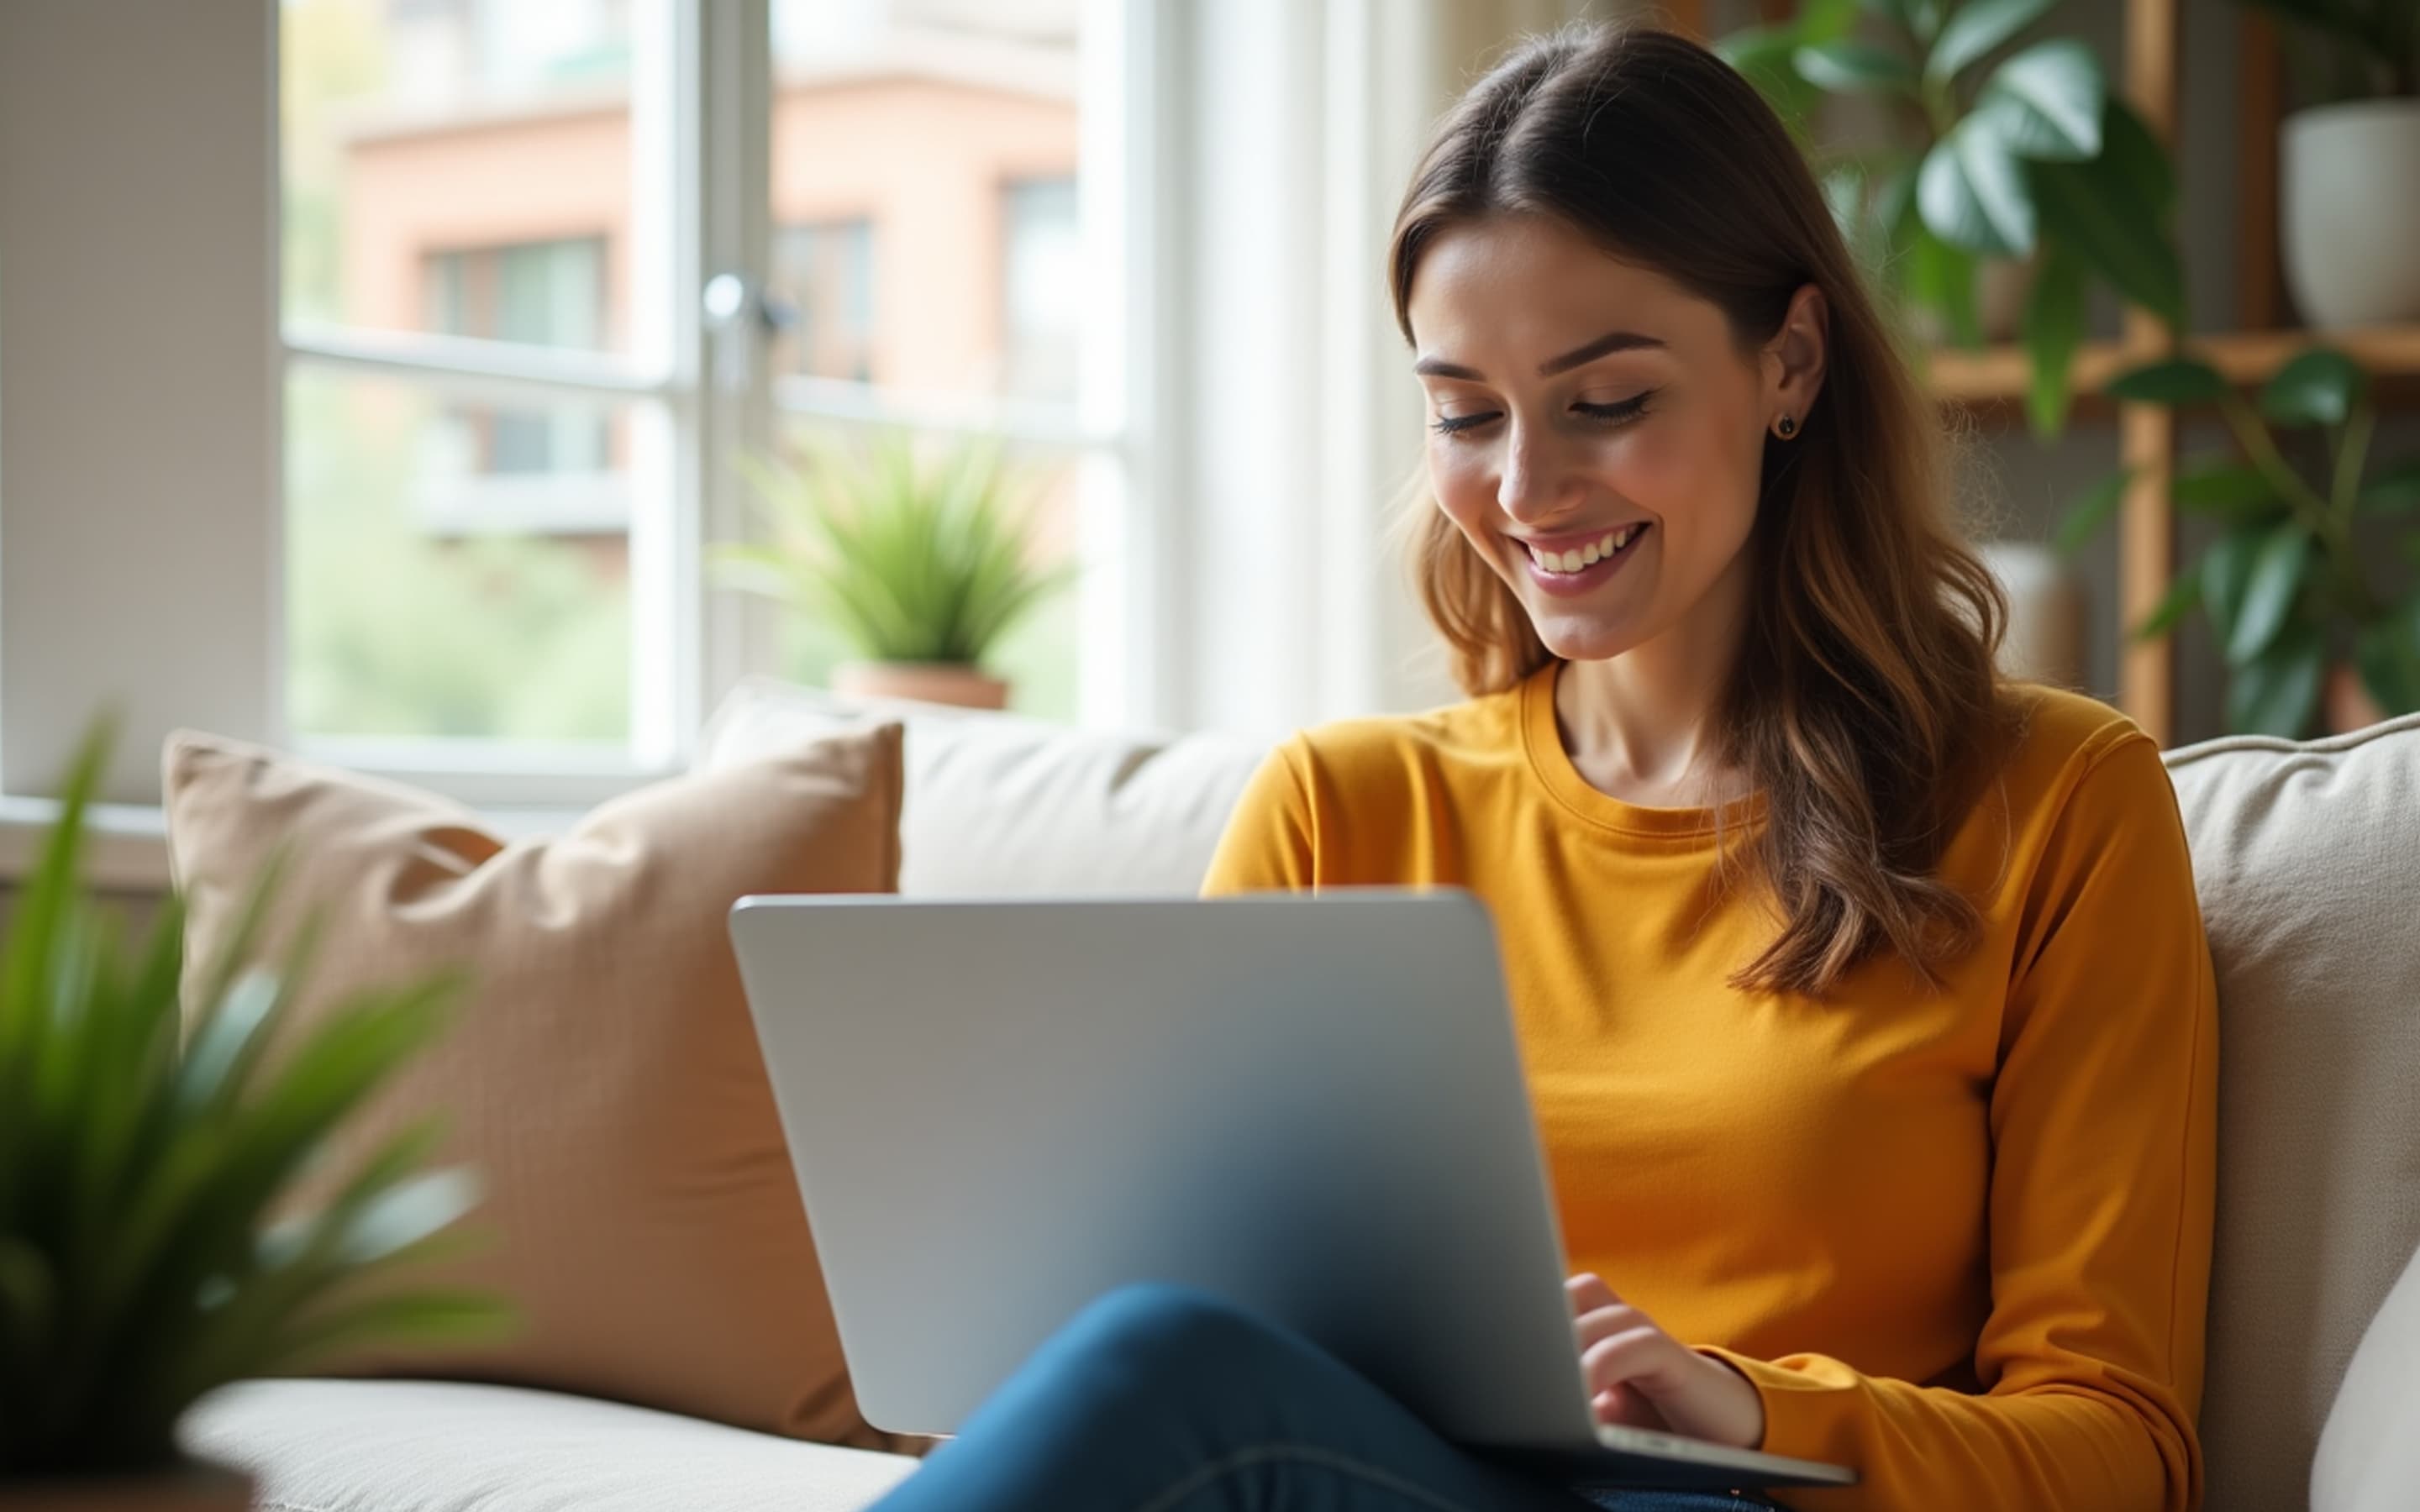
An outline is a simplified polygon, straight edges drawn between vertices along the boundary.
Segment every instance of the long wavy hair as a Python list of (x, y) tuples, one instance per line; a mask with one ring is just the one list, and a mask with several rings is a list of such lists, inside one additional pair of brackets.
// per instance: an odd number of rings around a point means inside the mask
[[(1943, 850), (2003, 760), (2018, 717), (1994, 669), (2008, 611), (2004, 592), (1951, 523), (1947, 435), (1868, 292), (1805, 160), (1775, 114), (1739, 74), (1694, 42), (1652, 28), (1578, 25), (1520, 45), (1469, 89), (1440, 124), (1408, 187), (1392, 237), (1389, 277), (1400, 327), (1410, 341), (1409, 297), (1423, 253), (1448, 228), (1509, 214), (1553, 216), (1625, 262), (1653, 270), (1724, 311), (1745, 360), (1778, 332), (1794, 291), (1812, 283), (1828, 300), (1829, 335), (1824, 382), (1792, 441), (1766, 440), (1752, 553), (1751, 622), (1724, 699), (1718, 752), (1765, 796), (1765, 820), (1719, 852), (1730, 882), (1762, 882), (1779, 916), (1777, 936), (1732, 979), (1739, 987), (1823, 996), (1853, 965), (1887, 948), (1933, 985), (1980, 932), (1976, 905), (1937, 875)], [(1424, 498), (1410, 529), (1416, 583), (1468, 694), (1501, 692), (1553, 660), (1518, 599), (1443, 514)]]

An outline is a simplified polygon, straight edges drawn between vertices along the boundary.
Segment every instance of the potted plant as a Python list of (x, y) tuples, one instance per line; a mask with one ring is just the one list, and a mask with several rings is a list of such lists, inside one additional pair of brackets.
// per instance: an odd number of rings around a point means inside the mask
[[(274, 880), (257, 884), (227, 951), (186, 977), (178, 903), (168, 899), (146, 943), (132, 949), (78, 882), (84, 820), (106, 739), (88, 741), (36, 872), (18, 899), (0, 956), (0, 1508), (244, 1508), (251, 1488), (240, 1472), (186, 1460), (174, 1434), (185, 1408), (207, 1392), (237, 1379), (294, 1370), (363, 1338), (490, 1331), (504, 1318), (500, 1304), (477, 1294), (361, 1287), (362, 1281), (450, 1248), (475, 1190), (462, 1171), (424, 1169), (430, 1130), (396, 1139), (342, 1180), (315, 1211), (290, 1211), (290, 1187), (328, 1134), (434, 1032), (453, 983), (436, 979), (353, 1000), (304, 1035), (279, 1033), (307, 950), (300, 948), (274, 972), (250, 963)], [(180, 1052), (180, 980), (197, 1009)]]
[(832, 624), (864, 657), (833, 670), (835, 690), (987, 708), (1004, 708), (1009, 689), (983, 668), (984, 659), (1008, 630), (1073, 579), (1073, 568), (1038, 566), (1033, 560), (1030, 509), (1011, 499), (1020, 488), (994, 442), (970, 440), (943, 449), (923, 447), (907, 432), (887, 430), (858, 449), (805, 442), (803, 467), (775, 469), (742, 460), (763, 503), (769, 542), (721, 546), (715, 563), (725, 586), (767, 595)]
[(2289, 40), (2311, 44), (2305, 87), (2322, 102), (2288, 115), (2279, 128), (2282, 175), (2281, 238), (2286, 280), (2298, 310), (2312, 326), (2335, 327), (2420, 318), (2420, 5), (2412, 0), (2244, 0), (2288, 23)]
[[(2181, 465), (2171, 491), (2177, 508), (2215, 517), (2221, 532), (2133, 633), (2146, 638), (2165, 634), (2195, 609), (2206, 615), (2229, 668), (2226, 715), (2232, 730), (2299, 738), (2323, 711), (2330, 729), (2350, 730), (2420, 708), (2420, 589), (2390, 590), (2378, 560), (2397, 555), (2420, 567), (2420, 456), (2372, 471), (2367, 455), (2376, 420), (2362, 368), (2339, 351), (2318, 346), (2292, 358), (2250, 401), (2211, 365), (2184, 355), (2129, 371), (2108, 385), (2112, 396), (2139, 403), (2215, 406), (2237, 441), (2238, 454)], [(2106, 479), (2071, 510), (2059, 530), (2059, 545), (2071, 551), (2096, 534), (2115, 511), (2127, 478), (2122, 472)], [(2315, 432), (2323, 464), (2307, 476), (2288, 461), (2278, 429), (2292, 442)]]
[(2071, 361), (2084, 335), (2087, 282), (2097, 277), (2175, 329), (2184, 322), (2182, 268), (2166, 228), (2176, 194), (2168, 156), (2139, 117), (2109, 90), (2098, 59), (2081, 40), (2054, 38), (2001, 52), (2053, 8), (2055, 0), (1806, 0), (1792, 22), (1738, 32), (1716, 44), (1800, 131), (1827, 94), (1865, 96), (1884, 106), (1895, 139), (1878, 149), (1813, 148), (1834, 210), (1854, 248), (1903, 307), (1961, 345), (1979, 345), (1988, 329), (1978, 304), (1978, 268), (2029, 265), (2032, 278), (2016, 320), (2032, 363), (2027, 415), (2039, 433), (2056, 433), (2069, 410)]

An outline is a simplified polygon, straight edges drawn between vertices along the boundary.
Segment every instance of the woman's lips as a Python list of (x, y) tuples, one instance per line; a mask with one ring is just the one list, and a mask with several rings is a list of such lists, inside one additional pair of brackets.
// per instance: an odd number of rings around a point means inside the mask
[(1583, 564), (1575, 573), (1547, 569), (1527, 543), (1514, 542), (1515, 550), (1531, 581), (1544, 593), (1557, 596), (1573, 596), (1587, 594), (1608, 580), (1641, 546), (1652, 526), (1643, 522), (1634, 528), (1626, 542), (1593, 563)]

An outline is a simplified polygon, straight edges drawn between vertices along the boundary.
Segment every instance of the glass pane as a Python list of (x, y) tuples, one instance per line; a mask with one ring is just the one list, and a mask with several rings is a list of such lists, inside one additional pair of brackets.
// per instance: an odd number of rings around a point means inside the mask
[(800, 316), (775, 354), (777, 373), (861, 381), (907, 391), (1074, 402), (1082, 312), (1077, 193), (1078, 0), (772, 0), (775, 76), (771, 156), (774, 282)]
[(284, 313), (291, 319), (482, 337), (553, 347), (618, 351), (628, 349), (632, 182), (629, 100), (632, 0), (285, 0), (281, 8), (285, 233)]
[(288, 716), (298, 734), (337, 737), (446, 737), (622, 744), (629, 739), (631, 664), (629, 566), (632, 450), (655, 417), (630, 406), (551, 400), (501, 404), (458, 398), (417, 382), (341, 374), (296, 363), (287, 386), (287, 588)]
[[(983, 670), (1009, 682), (1011, 708), (1037, 716), (1071, 720), (1077, 716), (1079, 593), (1066, 564), (1075, 561), (1078, 456), (1063, 448), (1011, 447), (998, 450), (996, 507), (1023, 540), (1022, 562), (1032, 574), (1055, 579), (982, 656)], [(866, 473), (881, 465), (880, 448), (904, 440), (898, 431), (832, 423), (797, 422), (770, 489), (787, 499), (814, 482), (817, 464), (838, 455), (837, 487), (817, 496), (856, 521), (890, 517), (899, 495), (868, 487)], [(783, 593), (783, 675), (810, 686), (827, 686), (832, 669), (843, 661), (867, 659), (879, 650), (827, 594), (795, 590)], [(925, 499), (968, 457), (967, 448), (990, 449), (981, 439), (936, 435), (910, 439)], [(833, 561), (814, 532), (768, 506), (762, 533), (784, 563)], [(923, 607), (910, 621), (924, 625), (964, 608), (965, 599), (930, 592), (933, 579), (908, 581), (886, 600), (918, 600)], [(732, 573), (725, 579), (783, 588), (799, 581), (793, 571)], [(873, 589), (878, 571), (868, 566), (852, 579), (859, 590)]]

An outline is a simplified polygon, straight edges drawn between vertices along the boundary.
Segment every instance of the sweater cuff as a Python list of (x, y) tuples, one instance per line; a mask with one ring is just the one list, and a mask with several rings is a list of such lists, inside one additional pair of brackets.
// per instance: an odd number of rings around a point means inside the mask
[(1758, 1391), (1764, 1412), (1764, 1435), (1759, 1447), (1763, 1453), (1789, 1458), (1838, 1463), (1852, 1462), (1855, 1452), (1839, 1410), (1840, 1389), (1854, 1382), (1823, 1379), (1830, 1370), (1848, 1375), (1846, 1368), (1827, 1361), (1811, 1361), (1809, 1369), (1790, 1368), (1719, 1347), (1700, 1346), (1697, 1351), (1738, 1370)]

